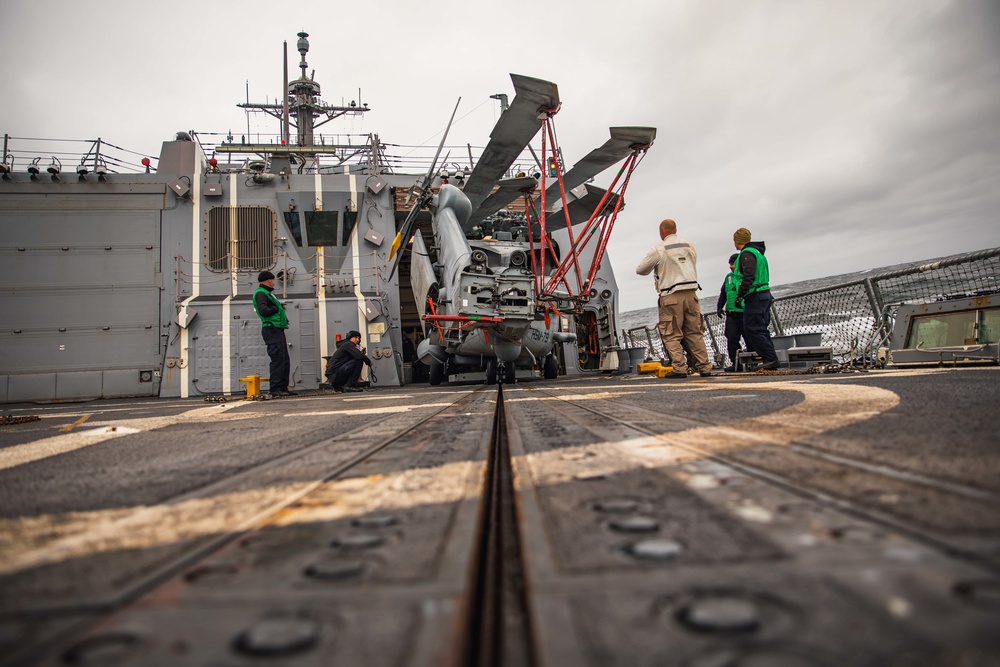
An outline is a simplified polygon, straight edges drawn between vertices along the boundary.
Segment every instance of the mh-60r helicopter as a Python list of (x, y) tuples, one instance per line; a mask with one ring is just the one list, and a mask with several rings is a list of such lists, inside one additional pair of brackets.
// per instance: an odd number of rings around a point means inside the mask
[[(593, 368), (599, 348), (600, 329), (613, 340), (617, 290), (611, 268), (602, 264), (607, 242), (624, 201), (624, 192), (634, 169), (653, 142), (657, 130), (650, 127), (611, 127), (611, 139), (563, 173), (552, 120), (561, 105), (555, 83), (511, 74), (516, 94), (509, 108), (505, 108), (476, 167), (460, 189), (449, 182), (451, 174), (443, 169), (436, 193), (432, 185), (437, 156), (426, 176), (413, 187), (414, 203), (393, 244), (390, 259), (395, 255), (394, 272), (401, 256), (400, 250), (409, 246), (411, 283), (424, 334), (416, 350), (417, 359), (428, 366), (432, 386), (449, 378), (484, 372), (487, 384), (515, 382), (518, 369), (540, 368), (545, 379), (557, 377), (559, 365), (554, 346), (576, 341)], [(514, 161), (541, 129), (542, 133), (541, 158), (532, 150), (538, 170), (503, 179)], [(621, 160), (626, 161), (607, 191), (586, 183), (596, 175)], [(413, 228), (418, 210), (430, 209), (430, 245), (421, 230)], [(574, 316), (576, 333), (569, 330), (568, 316)]]

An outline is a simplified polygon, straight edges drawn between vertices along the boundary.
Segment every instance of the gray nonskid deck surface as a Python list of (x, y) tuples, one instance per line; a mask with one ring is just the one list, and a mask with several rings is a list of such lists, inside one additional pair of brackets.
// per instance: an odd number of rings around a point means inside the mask
[[(997, 664), (1000, 578), (1000, 458), (996, 453), (998, 368), (816, 375), (731, 375), (675, 381), (635, 375), (527, 382), (505, 387), (529, 609), (539, 664), (620, 665), (780, 665)], [(0, 428), (0, 652), (10, 664), (54, 664), (111, 655), (122, 664), (222, 664), (294, 656), (295, 664), (441, 664), (454, 657), (455, 629), (463, 618), (495, 388), (418, 386), (257, 402), (109, 401), (47, 406), (12, 406), (9, 414), (38, 414), (42, 420)]]

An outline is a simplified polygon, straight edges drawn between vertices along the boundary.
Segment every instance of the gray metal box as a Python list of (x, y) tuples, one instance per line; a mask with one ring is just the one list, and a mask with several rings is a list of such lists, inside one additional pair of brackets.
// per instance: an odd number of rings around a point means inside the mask
[(795, 347), (791, 348), (787, 351), (788, 357), (788, 365), (793, 368), (810, 368), (815, 365), (832, 363), (832, 348), (828, 346), (811, 346), (807, 347)]
[(168, 187), (179, 197), (183, 197), (187, 195), (190, 189), (189, 185), (184, 180), (177, 178), (168, 183)]
[(384, 239), (384, 235), (378, 232), (373, 229), (369, 229), (364, 236), (365, 239), (370, 242), (377, 246), (381, 245)]

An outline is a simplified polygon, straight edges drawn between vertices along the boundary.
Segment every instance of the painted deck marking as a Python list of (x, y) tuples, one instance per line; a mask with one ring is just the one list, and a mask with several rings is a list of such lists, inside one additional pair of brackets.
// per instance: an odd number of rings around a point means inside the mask
[(88, 420), (93, 414), (85, 414), (72, 423), (68, 425), (64, 426), (59, 429), (60, 432), (67, 432), (71, 431), (76, 427), (82, 424)]
[[(153, 430), (186, 421), (194, 421), (209, 419), (233, 408), (249, 404), (242, 402), (235, 402), (190, 410), (173, 416), (144, 418), (103, 423), (99, 426), (87, 431), (72, 432), (8, 448), (0, 452), (0, 471), (66, 453), (135, 432)], [(90, 416), (86, 415), (70, 426), (81, 424)]]

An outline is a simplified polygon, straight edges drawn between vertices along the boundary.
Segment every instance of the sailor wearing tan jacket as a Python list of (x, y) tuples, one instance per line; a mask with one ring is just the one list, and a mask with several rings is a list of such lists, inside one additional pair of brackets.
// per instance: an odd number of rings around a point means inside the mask
[(687, 377), (687, 361), (684, 348), (689, 350), (696, 370), (703, 376), (711, 375), (712, 365), (709, 359), (702, 331), (703, 325), (699, 303), (696, 293), (698, 286), (696, 263), (698, 254), (692, 244), (676, 235), (676, 223), (670, 219), (664, 219), (659, 226), (659, 232), (662, 242), (654, 246), (639, 263), (636, 269), (638, 275), (647, 275), (653, 271), (658, 295), (659, 333), (674, 370), (668, 377)]

